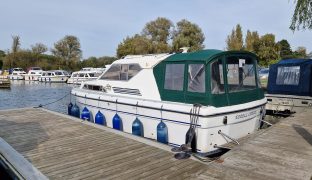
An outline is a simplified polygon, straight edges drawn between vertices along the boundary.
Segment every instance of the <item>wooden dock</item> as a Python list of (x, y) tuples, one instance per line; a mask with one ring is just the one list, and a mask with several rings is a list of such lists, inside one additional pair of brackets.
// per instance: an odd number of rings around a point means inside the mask
[(312, 175), (312, 122), (309, 117), (312, 117), (312, 111), (307, 111), (301, 114), (285, 119), (272, 127), (257, 133), (244, 142), (237, 146), (217, 160), (209, 163), (204, 163), (194, 159), (180, 160), (175, 160), (169, 146), (146, 139), (134, 136), (108, 128), (79, 120), (71, 117), (43, 109), (25, 108), (26, 109), (6, 110), (0, 110), (0, 137), (3, 139), (27, 160), (45, 176), (50, 179), (178, 179), (301, 179), (310, 179)]

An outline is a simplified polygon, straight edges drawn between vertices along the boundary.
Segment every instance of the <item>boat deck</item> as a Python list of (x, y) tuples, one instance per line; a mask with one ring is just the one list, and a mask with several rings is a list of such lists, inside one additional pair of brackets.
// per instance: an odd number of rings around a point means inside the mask
[(217, 160), (209, 163), (204, 163), (194, 159), (176, 160), (170, 151), (170, 147), (153, 141), (80, 120), (68, 116), (43, 109), (25, 108), (26, 109), (0, 110), (0, 137), (2, 138), (45, 176), (50, 179), (157, 179), (161, 178), (166, 179), (281, 179), (310, 179), (312, 175), (312, 121), (307, 118), (312, 116), (312, 110), (297, 115), (283, 120), (279, 123), (250, 137)]

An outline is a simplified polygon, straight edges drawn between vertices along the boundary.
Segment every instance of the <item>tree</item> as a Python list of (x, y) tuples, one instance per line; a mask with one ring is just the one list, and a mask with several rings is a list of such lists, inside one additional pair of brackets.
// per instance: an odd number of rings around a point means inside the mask
[(279, 47), (277, 43), (276, 45), (275, 39), (275, 35), (273, 34), (266, 34), (262, 36), (261, 37), (258, 42), (256, 42), (254, 46), (256, 54), (258, 55), (260, 63), (260, 65), (265, 66), (267, 66), (275, 62), (279, 59)]
[(4, 59), (6, 55), (4, 51), (0, 50), (0, 70), (1, 70), (3, 65)]
[(154, 21), (152, 21), (146, 24), (142, 32), (142, 35), (151, 40), (153, 48), (153, 52), (151, 53), (159, 53), (170, 52), (171, 47), (169, 46), (168, 41), (171, 37), (173, 27), (174, 27), (173, 23), (169, 20), (165, 18), (161, 17), (159, 17)]
[(240, 25), (241, 24), (237, 24), (235, 30), (234, 28), (229, 36), (228, 36), (226, 41), (227, 45), (227, 50), (242, 50), (243, 48), (243, 40), (242, 29)]
[(127, 38), (123, 40), (123, 42), (118, 45), (117, 52), (117, 57), (120, 58), (124, 56), (132, 54), (132, 55), (145, 54), (149, 54), (153, 52), (153, 49), (151, 40), (150, 40), (144, 36), (142, 36), (138, 34), (137, 34), (132, 37), (127, 37)]
[(77, 37), (70, 35), (65, 36), (65, 37), (54, 44), (54, 49), (51, 50), (52, 54), (59, 58), (63, 62), (65, 62), (66, 66), (69, 67), (73, 67), (80, 60), (82, 56), (82, 52), (80, 48), (81, 48), (79, 40)]
[(195, 51), (203, 49), (204, 47), (203, 43), (205, 39), (204, 35), (202, 32), (201, 28), (197, 25), (190, 22), (184, 19), (177, 23), (177, 29), (174, 33), (173, 40), (173, 49), (174, 51), (178, 51), (181, 47), (190, 47), (189, 51)]
[(290, 29), (294, 31), (297, 29), (298, 31), (300, 28), (305, 29), (312, 29), (312, 0), (295, 0), (296, 5), (295, 8), (292, 18)]
[(41, 43), (36, 43), (35, 45), (31, 45), (32, 52), (37, 63), (36, 64), (40, 63), (38, 62), (39, 60), (39, 55), (43, 54), (44, 53), (48, 50), (47, 46)]
[(155, 21), (152, 21), (146, 24), (142, 32), (142, 35), (146, 36), (154, 42), (168, 44), (168, 41), (170, 38), (171, 31), (173, 27), (173, 23), (168, 19), (162, 17), (158, 17)]
[(277, 44), (279, 45), (280, 51), (280, 57), (283, 59), (291, 58), (292, 56), (292, 51), (290, 45), (287, 40), (284, 39), (280, 41)]
[(47, 46), (41, 43), (36, 43), (35, 45), (31, 45), (31, 49), (34, 54), (39, 55), (44, 53), (48, 50)]
[(259, 39), (259, 35), (257, 31), (250, 32), (252, 31), (248, 30), (247, 29), (247, 33), (245, 41), (245, 50), (252, 52), (256, 51), (254, 49), (254, 47), (255, 43), (259, 41), (260, 37)]
[(293, 57), (296, 58), (306, 58), (307, 57), (306, 48), (302, 46), (301, 46), (297, 47), (297, 48), (295, 52), (293, 52)]
[(12, 41), (13, 39), (11, 52), (8, 57), (10, 62), (10, 67), (11, 69), (14, 65), (14, 61), (16, 57), (16, 54), (20, 48), (20, 37), (16, 35), (17, 36), (12, 36)]

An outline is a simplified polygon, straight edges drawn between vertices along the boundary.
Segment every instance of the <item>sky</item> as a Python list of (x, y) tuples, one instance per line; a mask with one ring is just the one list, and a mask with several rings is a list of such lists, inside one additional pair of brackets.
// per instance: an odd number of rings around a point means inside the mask
[(20, 36), (21, 44), (21, 48), (26, 49), (30, 49), (32, 44), (41, 43), (47, 45), (49, 49), (53, 48), (53, 44), (67, 35), (73, 35), (78, 37), (80, 41), (83, 54), (83, 58), (107, 56), (115, 56), (118, 44), (122, 42), (124, 38), (141, 32), (147, 22), (154, 20), (158, 17), (164, 17), (169, 19), (175, 24), (182, 19), (186, 19), (198, 25), (202, 30), (205, 36), (204, 44), (206, 49), (219, 49), (224, 50), (226, 46), (225, 40), (237, 23), (241, 24), (244, 33), (245, 35), (247, 30), (256, 31), (261, 35), (268, 33), (272, 33), (276, 35), (276, 41), (283, 39), (287, 39), (294, 51), (299, 46), (307, 47), (307, 52), (312, 52), (312, 30), (308, 30), (292, 32), (289, 28), (294, 7), (294, 0), (287, 0), (210, 0), (103, 0), (0, 0), (0, 50), (7, 50), (11, 48), (12, 40), (12, 36), (16, 35)]

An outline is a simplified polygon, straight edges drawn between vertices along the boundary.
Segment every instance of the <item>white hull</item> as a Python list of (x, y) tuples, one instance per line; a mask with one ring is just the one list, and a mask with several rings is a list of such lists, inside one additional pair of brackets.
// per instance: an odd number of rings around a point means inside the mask
[(25, 77), (24, 80), (27, 81), (38, 81), (38, 78), (42, 76), (40, 75), (29, 75), (27, 74), (23, 77)]
[(268, 98), (268, 102), (266, 105), (266, 109), (267, 111), (271, 111), (274, 113), (287, 112), (291, 113), (289, 112), (295, 113), (293, 112), (299, 113), (303, 111), (308, 108), (312, 108), (312, 97), (306, 96), (301, 96), (276, 94), (266, 94), (267, 100)]
[(83, 82), (95, 80), (98, 78), (96, 77), (94, 78), (69, 78), (67, 81), (68, 84), (81, 84)]
[(60, 82), (62, 83), (67, 81), (68, 77), (66, 76), (48, 76), (44, 77), (40, 77), (39, 76), (38, 81), (43, 82)]
[(24, 80), (24, 76), (22, 75), (10, 75), (8, 76), (10, 80)]
[[(94, 117), (99, 109), (105, 115), (107, 126), (112, 128), (112, 119), (116, 112), (116, 99), (117, 101), (117, 114), (121, 117), (123, 126), (123, 132), (132, 133), (132, 124), (136, 117), (138, 116), (143, 125), (144, 137), (152, 139), (157, 139), (157, 126), (161, 119), (161, 107), (163, 108), (162, 115), (163, 122), (168, 126), (168, 139), (169, 145), (178, 146), (185, 143), (185, 137), (190, 125), (190, 111), (193, 106), (190, 104), (156, 101), (107, 95), (100, 93), (91, 92), (87, 90), (73, 89), (72, 94), (76, 96), (77, 104), (80, 108), (80, 112), (86, 105), (90, 111), (92, 116), (91, 121), (94, 121)], [(220, 131), (233, 138), (238, 139), (252, 133), (259, 128), (261, 119), (263, 115), (263, 110), (266, 99), (243, 104), (225, 107), (217, 108), (210, 106), (203, 106), (200, 110), (200, 116), (197, 125), (196, 133), (197, 143), (197, 152), (201, 154), (206, 155), (218, 149), (214, 146), (220, 146), (227, 143), (232, 140), (226, 138), (217, 132)], [(138, 107), (136, 111), (136, 104), (138, 104)]]

